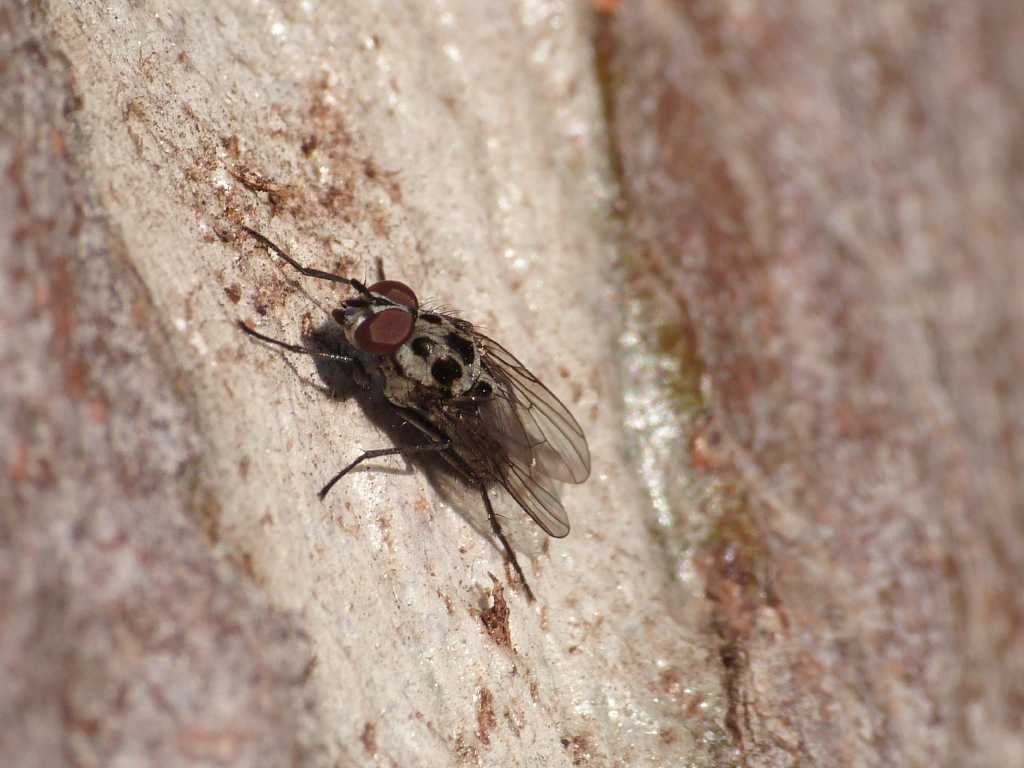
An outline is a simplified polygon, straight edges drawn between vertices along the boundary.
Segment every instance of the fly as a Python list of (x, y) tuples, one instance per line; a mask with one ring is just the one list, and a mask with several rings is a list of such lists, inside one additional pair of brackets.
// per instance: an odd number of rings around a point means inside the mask
[(558, 483), (582, 483), (590, 473), (590, 454), (584, 433), (565, 405), (504, 347), (477, 330), (472, 324), (452, 314), (422, 310), (415, 292), (401, 281), (382, 280), (367, 286), (359, 281), (301, 265), (263, 235), (243, 225), (243, 230), (303, 275), (349, 286), (357, 293), (331, 312), (333, 320), (342, 328), (347, 345), (343, 354), (312, 350), (263, 335), (239, 320), (239, 327), (249, 335), (292, 352), (354, 365), (361, 375), (355, 379), (380, 396), (427, 439), (423, 444), (365, 451), (324, 484), (318, 495), (322, 500), (339, 480), (367, 459), (394, 455), (439, 454), (481, 494), (490, 525), (531, 602), (534, 598), (514, 552), (500, 527), (488, 491), (498, 485), (550, 536), (562, 539), (570, 530), (568, 517), (558, 495)]

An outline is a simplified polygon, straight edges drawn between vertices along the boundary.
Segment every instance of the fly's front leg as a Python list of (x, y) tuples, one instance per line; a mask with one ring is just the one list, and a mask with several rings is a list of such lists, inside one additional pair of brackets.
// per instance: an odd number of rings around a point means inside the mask
[(307, 267), (298, 262), (272, 241), (268, 238), (250, 227), (242, 225), (241, 230), (270, 250), (302, 275), (313, 278), (320, 279), (345, 285), (352, 287), (362, 294), (368, 295), (369, 291), (361, 282), (321, 270)]

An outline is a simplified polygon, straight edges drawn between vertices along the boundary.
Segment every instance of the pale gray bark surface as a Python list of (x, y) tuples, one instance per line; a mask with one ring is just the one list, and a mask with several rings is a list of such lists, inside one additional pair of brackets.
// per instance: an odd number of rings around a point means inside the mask
[[(92, 706), (84, 717), (55, 703), (52, 726), (70, 727), (54, 746), (79, 763), (141, 760), (251, 764), (285, 764), (282, 754), (358, 764), (570, 764), (575, 761), (678, 759), (691, 754), (716, 719), (699, 717), (668, 739), (658, 733), (678, 725), (674, 702), (651, 700), (658, 661), (701, 671), (693, 686), (718, 687), (700, 646), (679, 627), (658, 620), (665, 575), (647, 568), (644, 500), (617, 452), (617, 370), (608, 363), (616, 329), (607, 220), (612, 197), (586, 9), (568, 4), (171, 3), (85, 2), (19, 11), (12, 33), (47, 51), (47, 82), (23, 90), (47, 95), (50, 129), (28, 114), (8, 143), (9, 158), (24, 157), (29, 136), (49, 174), (57, 152), (79, 198), (49, 201), (50, 185), (34, 173), (19, 174), (23, 197), (8, 203), (23, 218), (43, 205), (61, 225), (35, 224), (41, 254), (69, 252), (67, 268), (30, 269), (43, 259), (9, 239), (10, 292), (25, 294), (7, 323), (8, 358), (26, 368), (12, 416), (17, 432), (14, 530), (52, 543), (57, 534), (34, 528), (43, 514), (65, 528), (80, 516), (86, 542), (67, 541), (65, 556), (50, 562), (21, 546), (11, 569), (27, 602), (16, 616), (54, 615), (50, 642), (79, 645), (63, 628), (81, 613), (118, 636), (137, 619), (134, 605), (101, 603), (72, 575), (113, 540), (127, 562), (108, 557), (118, 587), (147, 607), (168, 603), (164, 630), (185, 641), (215, 635), (221, 623), (251, 628), (251, 653), (215, 642), (189, 666), (173, 645), (66, 650), (93, 685), (111, 687), (127, 673), (171, 711), (151, 712), (133, 695), (110, 702), (78, 693), (74, 676), (52, 669), (53, 678)], [(356, 472), (322, 505), (314, 492), (357, 452), (392, 440), (353, 400), (332, 399), (309, 360), (291, 359), (242, 337), (234, 322), (244, 317), (274, 336), (299, 341), (343, 295), (336, 286), (296, 281), (262, 250), (234, 236), (241, 223), (257, 226), (306, 263), (365, 276), (381, 258), (388, 273), (484, 325), (565, 397), (590, 434), (595, 459), (592, 481), (566, 493), (574, 535), (525, 561), (538, 604), (507, 588), (508, 625), (483, 611), (494, 601), (492, 574), (506, 581), (501, 555), (473, 522), (445, 506), (420, 472)], [(238, 607), (191, 595), (145, 568), (151, 540), (180, 579), (220, 573)], [(75, 409), (62, 428), (85, 442), (77, 450), (38, 442), (38, 402)], [(68, 393), (38, 372), (53, 364), (55, 337), (65, 346), (78, 392)], [(61, 608), (30, 594), (49, 567), (67, 591)], [(209, 685), (201, 708), (183, 692)], [(286, 627), (309, 638), (308, 649), (283, 635)], [(39, 294), (53, 314), (34, 318)], [(142, 742), (135, 751), (107, 731)], [(303, 740), (312, 729), (323, 752)], [(168, 501), (136, 496), (139, 487)]]
[[(8, 673), (0, 694), (0, 754), (22, 755), (19, 765), (838, 765), (1012, 765), (1024, 763), (1022, 431), (1024, 342), (1021, 189), (1022, 15), (1005, 2), (946, 10), (913, 2), (876, 13), (826, 2), (736, 7), (634, 2), (600, 18), (573, 2), (9, 2), (0, 7), (0, 297), (0, 449), (0, 656)], [(594, 458), (591, 481), (564, 493), (574, 532), (547, 542), (522, 521), (508, 520), (539, 601), (532, 606), (516, 591), (476, 509), (452, 509), (442, 484), (394, 459), (350, 476), (321, 504), (316, 489), (362, 449), (387, 446), (397, 434), (382, 413), (326, 387), (323, 368), (248, 341), (234, 325), (242, 317), (274, 337), (299, 342), (345, 294), (336, 286), (298, 280), (236, 231), (253, 225), (309, 265), (365, 277), (384, 270), (484, 326), (563, 396), (588, 433)]]

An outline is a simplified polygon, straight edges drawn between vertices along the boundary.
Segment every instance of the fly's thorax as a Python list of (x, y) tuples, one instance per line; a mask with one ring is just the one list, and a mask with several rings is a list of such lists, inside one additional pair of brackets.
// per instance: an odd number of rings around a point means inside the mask
[(390, 363), (395, 375), (405, 379), (416, 387), (423, 388), (437, 394), (443, 399), (461, 398), (475, 385), (481, 374), (480, 353), (472, 336), (445, 317), (430, 313), (421, 313), (417, 318), (409, 339), (391, 355)]

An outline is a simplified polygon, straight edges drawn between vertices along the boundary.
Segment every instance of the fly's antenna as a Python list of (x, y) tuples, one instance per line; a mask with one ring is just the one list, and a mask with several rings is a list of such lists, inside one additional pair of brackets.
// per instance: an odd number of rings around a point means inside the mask
[[(384, 270), (383, 258), (381, 256), (377, 256), (374, 261), (377, 275), (373, 282), (377, 283), (386, 281), (386, 278)], [(371, 281), (368, 275), (368, 266), (364, 263), (364, 276), (363, 283), (370, 283)]]
[(351, 286), (361, 294), (365, 296), (371, 296), (370, 290), (361, 282), (353, 279), (348, 281)]

